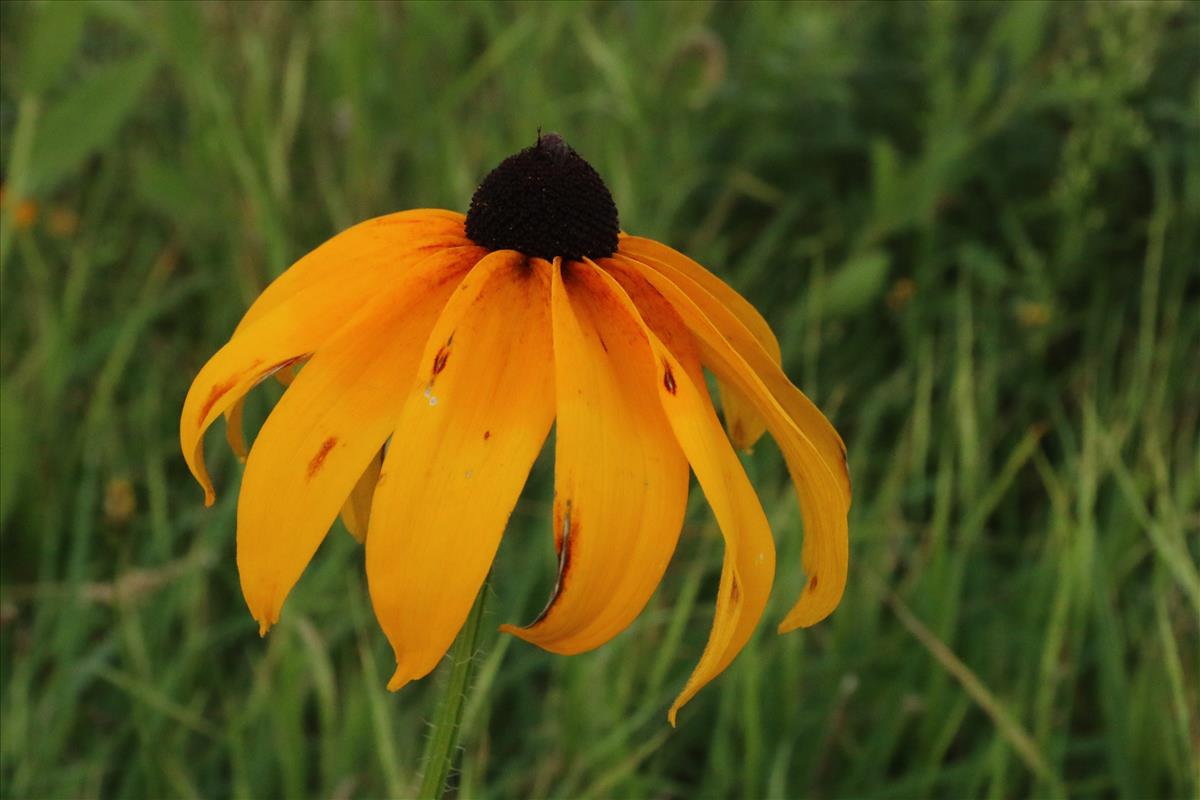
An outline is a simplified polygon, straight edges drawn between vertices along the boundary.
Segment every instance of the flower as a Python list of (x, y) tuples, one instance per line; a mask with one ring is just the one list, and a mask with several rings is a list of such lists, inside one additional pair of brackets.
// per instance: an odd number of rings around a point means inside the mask
[[(182, 412), (180, 445), (210, 505), (215, 495), (203, 461), (203, 433), (224, 412), (233, 449), (243, 455), (240, 406), (247, 391), (270, 375), (295, 371), (284, 394), (263, 425), (246, 460), (237, 513), (237, 560), (244, 596), (263, 633), (278, 620), (283, 602), (339, 513), (365, 548), (372, 607), (396, 654), (392, 691), (432, 671), (457, 635), (484, 580), (528, 472), (556, 422), (554, 528), (559, 574), (550, 604), (532, 624), (501, 629), (552, 652), (570, 654), (594, 649), (625, 629), (642, 610), (664, 574), (682, 528), (691, 467), (715, 514), (726, 546), (712, 632), (699, 663), (670, 710), (669, 718), (732, 661), (751, 635), (765, 607), (775, 572), (775, 550), (766, 518), (736, 453), (769, 429), (781, 447), (797, 491), (804, 519), (806, 588), (779, 631), (818, 623), (838, 605), (846, 582), (849, 480), (843, 443), (834, 428), (782, 372), (778, 342), (754, 307), (711, 273), (666, 245), (620, 232), (612, 197), (595, 170), (553, 133), (501, 163), (478, 187), (466, 216), (443, 210), (410, 210), (359, 223), (306, 255), (262, 291), (225, 346), (204, 365), (191, 387)], [(728, 435), (722, 430), (705, 385), (704, 367), (718, 379)]]
[(0, 184), (0, 210), (5, 210), (8, 206), (12, 202), (12, 220), (17, 229), (26, 230), (32, 227), (37, 220), (39, 209), (37, 204), (34, 200), (14, 198), (14, 202), (10, 201), (8, 192), (4, 186)]

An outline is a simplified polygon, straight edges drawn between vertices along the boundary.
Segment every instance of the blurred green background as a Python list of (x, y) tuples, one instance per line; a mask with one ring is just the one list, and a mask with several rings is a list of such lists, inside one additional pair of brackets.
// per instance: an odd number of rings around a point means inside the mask
[[(700, 655), (711, 618), (722, 545), (698, 490), (670, 574), (637, 624), (603, 649), (558, 658), (494, 632), (500, 622), (530, 619), (554, 584), (548, 519), (552, 464), (539, 461), (495, 567), (456, 788), (460, 797), (1190, 797), (1200, 794), (1200, 368), (1200, 6), (1181, 2), (1034, 4), (139, 4), (5, 3), (0, 24), (3, 204), (0, 461), (0, 792), (6, 797), (375, 797), (413, 794), (439, 675), (389, 695), (390, 651), (369, 610), (360, 549), (338, 523), (265, 641), (243, 605), (234, 565), (234, 514), (241, 467), (210, 434), (219, 503), (206, 511), (177, 450), (177, 417), (187, 385), (263, 285), (309, 248), (359, 219), (409, 207), (465, 208), (477, 181), (504, 156), (533, 142), (537, 126), (561, 132), (609, 180), (626, 230), (666, 240), (711, 267), (760, 306), (781, 337), (788, 372), (832, 417), (848, 442), (854, 486), (851, 581), (840, 609), (821, 626), (779, 638), (773, 628), (802, 587), (800, 518), (776, 446), (765, 439), (746, 460), (781, 550), (777, 587), (762, 629), (732, 667), (667, 725), (664, 712)], [(246, 413), (259, 422), (281, 389), (259, 388)]]

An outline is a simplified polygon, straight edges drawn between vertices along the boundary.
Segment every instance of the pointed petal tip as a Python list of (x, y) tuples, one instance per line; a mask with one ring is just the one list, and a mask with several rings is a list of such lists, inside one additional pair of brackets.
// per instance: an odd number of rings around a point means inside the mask
[(672, 728), (675, 729), (677, 728), (677, 717), (678, 707), (672, 706), (669, 710), (667, 715), (668, 721)]
[(259, 632), (260, 638), (265, 637), (272, 627), (279, 622), (280, 614), (280, 608), (277, 602), (269, 599), (264, 602), (260, 599), (256, 601), (257, 595), (247, 593), (247, 587), (243, 582), (243, 594), (252, 617), (259, 625)]
[[(787, 615), (777, 628), (779, 634), (788, 633), (801, 628), (809, 628), (826, 619), (832, 612), (834, 608), (821, 611), (809, 605), (809, 607), (797, 608)], [(801, 605), (805, 605), (801, 599)]]
[(204, 493), (204, 504), (206, 508), (210, 508), (214, 505), (216, 496), (213, 488), (209, 486), (203, 487)]
[(389, 692), (397, 692), (411, 681), (411, 677), (398, 665), (393, 675), (389, 680), (386, 687)]
[(556, 645), (556, 639), (549, 639), (542, 635), (536, 623), (526, 627), (506, 623), (498, 627), (500, 632), (509, 634), (549, 652), (560, 655), (573, 655), (583, 651), (577, 649), (565, 648)]

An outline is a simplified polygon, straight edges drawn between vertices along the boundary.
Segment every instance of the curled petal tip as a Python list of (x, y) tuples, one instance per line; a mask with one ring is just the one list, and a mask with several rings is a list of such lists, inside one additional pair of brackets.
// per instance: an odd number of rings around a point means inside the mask
[(259, 620), (259, 632), (260, 638), (265, 637), (272, 625), (272, 623), (268, 621), (264, 617), (264, 619)]
[(667, 718), (668, 716), (668, 721), (672, 728), (677, 728), (677, 713), (678, 709), (674, 706), (668, 711)]
[(206, 508), (212, 507), (215, 501), (215, 491), (210, 487), (205, 486), (204, 489), (204, 504)]

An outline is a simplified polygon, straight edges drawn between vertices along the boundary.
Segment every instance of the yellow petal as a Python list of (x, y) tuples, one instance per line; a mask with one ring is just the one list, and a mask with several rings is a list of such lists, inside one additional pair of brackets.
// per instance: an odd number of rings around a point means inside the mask
[[(664, 279), (671, 281), (673, 295), (685, 298), (684, 307), (695, 307), (708, 321), (702, 328), (717, 331), (724, 348), (730, 348), (758, 374), (766, 387), (796, 420), (833, 469), (839, 470), (845, 451), (844, 443), (836, 430), (813, 403), (791, 383), (782, 370), (778, 345), (773, 340), (770, 346), (762, 344), (761, 332), (756, 332), (728, 300), (726, 295), (736, 297), (748, 308), (748, 303), (725, 285), (723, 295), (712, 294), (707, 284), (695, 280), (691, 273), (680, 269), (674, 264), (650, 256), (626, 259), (644, 272), (657, 273), (652, 281), (658, 287)], [(758, 407), (757, 391), (745, 395)], [(696, 333), (696, 325), (684, 313), (685, 322)], [(720, 283), (718, 279), (709, 275), (710, 282)], [(668, 296), (674, 306), (681, 306)], [(757, 317), (762, 326), (767, 324)]]
[(556, 474), (554, 518), (560, 568), (554, 596), (537, 621), (526, 629), (505, 625), (502, 629), (553, 652), (572, 654), (598, 647), (626, 628), (644, 607), (660, 581), (676, 545), (685, 513), (689, 476), (687, 464), (652, 387), (657, 377), (641, 330), (592, 264), (572, 263), (565, 273), (554, 270), (552, 300), (556, 397)]
[(348, 532), (361, 544), (365, 543), (369, 522), (373, 496), (381, 470), (383, 454), (382, 449), (370, 462), (351, 492), (341, 511), (341, 517)]
[[(399, 277), (386, 275), (378, 269), (359, 269), (357, 263), (344, 264), (345, 279), (337, 284), (322, 283), (294, 293), (289, 299), (242, 328), (203, 367), (193, 382), (184, 403), (180, 426), (181, 449), (193, 475), (205, 490), (206, 504), (211, 505), (215, 496), (203, 459), (203, 435), (211, 423), (264, 377), (307, 357), (314, 352), (385, 286), (394, 285), (416, 265), (396, 272)], [(475, 246), (448, 247), (423, 256), (420, 262), (449, 264), (478, 261), (485, 251)]]
[(277, 621), (285, 598), (313, 555), (361, 475), (393, 429), (400, 409), (397, 399), (413, 380), (427, 338), (442, 308), (472, 263), (459, 257), (456, 261), (443, 254), (402, 275), (390, 286), (386, 286), (310, 359), (263, 425), (247, 459), (238, 505), (237, 557), (243, 593), (263, 632)]
[(629, 254), (639, 261), (643, 260), (641, 256), (647, 257), (652, 267), (655, 262), (667, 264), (689, 278), (709, 295), (725, 306), (747, 329), (776, 363), (781, 362), (781, 348), (769, 325), (753, 305), (719, 278), (689, 257), (657, 241), (637, 236), (625, 236), (620, 239), (619, 252)]
[[(317, 298), (315, 310), (306, 303), (292, 306), (299, 314), (310, 308), (315, 318), (320, 316), (325, 299), (322, 293), (359, 290), (356, 303), (364, 302), (377, 286), (390, 279), (389, 275), (408, 268), (439, 248), (471, 245), (465, 236), (464, 217), (458, 213), (437, 209), (420, 209), (400, 212), (364, 221), (336, 235), (303, 257), (268, 285), (245, 313), (235, 330), (236, 334), (301, 295)], [(247, 452), (242, 423), (243, 400), (239, 398), (225, 413), (227, 441), (238, 458), (244, 462)], [(292, 376), (290, 368), (283, 368), (275, 376), (286, 387)], [(345, 283), (353, 270), (355, 281)]]
[[(246, 395), (242, 394), (225, 412), (226, 430), (226, 441), (240, 462), (244, 463), (248, 454), (248, 448), (245, 440), (243, 420), (245, 400)], [(299, 362), (287, 364), (274, 371), (274, 377), (284, 387), (288, 386), (294, 378)]]
[(752, 402), (734, 386), (718, 378), (717, 382), (726, 428), (731, 441), (738, 450), (750, 452), (766, 430), (766, 423), (756, 410)]
[(248, 455), (248, 448), (244, 434), (244, 416), (245, 396), (243, 393), (224, 413), (226, 428), (226, 441), (240, 462), (244, 463)]
[(550, 263), (499, 250), (481, 261), (453, 295), (431, 334), (414, 383), (397, 399), (403, 407), (375, 494), (366, 546), (367, 573), (374, 610), (395, 651), (397, 669), (388, 686), (393, 690), (433, 670), (461, 627), (489, 569), (504, 527), (552, 423), (554, 412), (553, 359), (549, 313)]
[(463, 214), (437, 209), (418, 209), (399, 212), (363, 221), (334, 236), (304, 256), (271, 282), (250, 306), (238, 327), (243, 327), (272, 312), (299, 294), (325, 290), (335, 290), (351, 277), (364, 277), (374, 286), (415, 264), (415, 259), (447, 247), (472, 245), (465, 235)]
[[(653, 267), (655, 263), (664, 263), (690, 278), (698, 286), (705, 290), (700, 297), (692, 297), (703, 309), (708, 298), (721, 304), (736, 317), (776, 364), (781, 364), (781, 348), (769, 325), (753, 305), (715, 275), (693, 260), (673, 249), (654, 240), (626, 235), (620, 239), (619, 251), (630, 255)], [(747, 451), (760, 438), (765, 429), (765, 423), (751, 401), (734, 386), (719, 380), (718, 382), (727, 429), (736, 448)]]
[[(185, 459), (194, 477), (204, 489), (206, 506), (213, 503), (215, 495), (204, 461), (203, 435), (212, 422), (262, 379), (291, 360), (306, 357), (319, 342), (305, 336), (288, 315), (276, 313), (267, 317), (235, 336), (206, 363), (192, 383), (184, 403), (180, 424), (180, 444)], [(325, 329), (321, 342), (331, 334), (333, 330)], [(241, 412), (238, 408), (235, 421), (240, 423)], [(341, 310), (351, 313), (350, 307)]]
[(802, 560), (809, 581), (799, 600), (780, 625), (780, 632), (817, 623), (835, 609), (844, 591), (848, 566), (847, 516), (850, 504), (850, 484), (843, 442), (819, 410), (795, 387), (767, 354), (747, 337), (746, 331), (721, 304), (708, 301), (704, 310), (691, 297), (704, 297), (705, 290), (685, 275), (660, 261), (651, 268), (639, 261), (618, 255), (614, 260), (641, 270), (644, 277), (675, 307), (698, 342), (706, 365), (719, 377), (752, 399), (783, 453), (798, 494), (805, 527)]
[(725, 556), (712, 630), (701, 660), (667, 714), (673, 726), (679, 709), (732, 662), (753, 633), (767, 602), (774, 576), (775, 554), (768, 523), (752, 487), (719, 422), (703, 384), (697, 384), (691, 376), (697, 374), (699, 364), (683, 365), (669, 348), (641, 322), (636, 308), (612, 275), (600, 273), (631, 319), (640, 321), (643, 349), (648, 343), (655, 371), (655, 390), (677, 440), (683, 450), (716, 517), (725, 541)]

